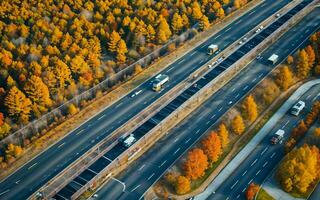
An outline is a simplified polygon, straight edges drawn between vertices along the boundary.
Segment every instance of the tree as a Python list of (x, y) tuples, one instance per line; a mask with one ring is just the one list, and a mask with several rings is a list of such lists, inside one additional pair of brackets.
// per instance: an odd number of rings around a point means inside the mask
[(44, 112), (48, 110), (46, 109), (52, 105), (52, 100), (51, 100), (48, 87), (45, 85), (40, 77), (32, 75), (26, 83), (24, 87), (24, 89), (27, 95), (31, 100), (36, 107), (42, 112)]
[(319, 163), (320, 161), (319, 151), (318, 147), (305, 145), (299, 148), (295, 149), (288, 153), (284, 159), (280, 164), (279, 168), (277, 169), (277, 173), (276, 177), (277, 177), (283, 189), (288, 192), (295, 191), (302, 193), (305, 193), (309, 187), (319, 175), (320, 167)]
[(308, 126), (308, 127), (313, 124), (317, 116), (319, 116), (320, 112), (320, 101), (316, 101), (312, 106), (311, 110), (306, 117), (305, 122), (306, 126)]
[(171, 23), (171, 25), (173, 32), (177, 34), (178, 33), (180, 32), (183, 27), (184, 26), (182, 17), (177, 13), (176, 12), (173, 16)]
[(291, 138), (292, 137), (296, 140), (298, 140), (300, 138), (307, 132), (308, 128), (305, 123), (304, 120), (301, 120), (298, 125), (298, 126), (293, 129), (291, 134)]
[(278, 72), (276, 81), (277, 83), (281, 88), (281, 89), (285, 91), (286, 90), (292, 85), (293, 81), (293, 75), (291, 71), (288, 66), (286, 66), (281, 68), (279, 74)]
[(150, 23), (147, 27), (147, 35), (146, 36), (147, 42), (153, 42), (154, 41), (156, 32), (155, 31), (153, 27), (152, 25), (151, 27)]
[(222, 149), (223, 148), (225, 148), (229, 143), (229, 133), (226, 127), (222, 122), (219, 126), (218, 130), (218, 134), (220, 138), (221, 142)]
[(216, 132), (211, 132), (206, 138), (201, 141), (202, 147), (202, 148), (204, 152), (207, 156), (211, 163), (217, 162), (219, 158), (222, 153), (221, 141), (219, 137)]
[(225, 13), (223, 8), (222, 7), (220, 8), (216, 11), (216, 17), (220, 19), (225, 17)]
[(164, 31), (166, 35), (167, 38), (170, 38), (172, 34), (172, 33), (168, 24), (166, 18), (161, 17), (159, 22), (158, 29), (160, 29)]
[(290, 66), (294, 61), (294, 59), (290, 54), (287, 58), (287, 62)]
[(119, 34), (120, 33), (118, 33), (115, 31), (113, 31), (110, 35), (108, 43), (108, 50), (113, 53), (117, 51), (117, 45), (121, 38)]
[(15, 118), (23, 123), (25, 123), (29, 121), (29, 117), (32, 103), (30, 99), (26, 97), (24, 93), (21, 91), (15, 86), (13, 86), (9, 91), (7, 96), (5, 98), (5, 106), (7, 107), (9, 115)]
[(190, 180), (195, 180), (203, 176), (205, 172), (205, 171), (208, 167), (208, 159), (203, 150), (199, 149), (200, 148), (196, 148), (188, 152), (188, 155), (186, 160), (183, 165), (183, 169), (186, 176), (186, 177), (192, 179)]
[(201, 8), (198, 2), (196, 1), (192, 3), (192, 17), (196, 20), (200, 20), (198, 19), (202, 18), (203, 14), (202, 13)]
[(68, 107), (68, 113), (71, 115), (73, 115), (77, 113), (78, 111), (78, 110), (74, 104), (70, 104)]
[(23, 150), (19, 145), (15, 145), (10, 143), (7, 147), (7, 150), (4, 152), (6, 152), (6, 156), (11, 156), (16, 157), (20, 156), (23, 151)]
[(116, 57), (118, 62), (123, 63), (126, 61), (126, 55), (124, 55), (128, 52), (126, 44), (124, 41), (124, 40), (121, 39), (118, 43), (117, 48), (118, 46), (117, 51), (117, 57)]
[(204, 14), (200, 19), (199, 22), (199, 26), (201, 31), (205, 30), (210, 27), (210, 23), (208, 19)]
[(249, 200), (254, 200), (255, 197), (259, 190), (259, 185), (257, 185), (253, 183), (251, 183), (248, 187), (246, 191), (246, 199)]
[(257, 104), (256, 104), (254, 99), (252, 95), (249, 95), (245, 100), (242, 105), (242, 109), (243, 108), (246, 119), (247, 119), (251, 122), (255, 121), (258, 115), (258, 111)]
[(191, 184), (189, 179), (184, 176), (178, 176), (178, 177), (175, 184), (175, 189), (177, 194), (184, 194), (190, 191), (191, 190), (191, 186), (190, 186)]
[(56, 80), (56, 88), (62, 89), (63, 88), (72, 82), (71, 72), (69, 68), (64, 62), (59, 59), (58, 58), (56, 62), (55, 63), (55, 67), (54, 65), (53, 70), (54, 76)]
[(308, 63), (311, 68), (314, 64), (315, 62), (315, 52), (311, 45), (308, 45), (306, 48), (306, 52), (308, 56)]
[(243, 117), (242, 119), (241, 115), (238, 115), (233, 119), (232, 124), (232, 128), (234, 133), (238, 135), (242, 134), (243, 133), (245, 129), (245, 125), (243, 121)]
[(1, 125), (0, 126), (0, 139), (2, 139), (6, 137), (10, 132), (11, 128), (9, 124), (5, 122)]
[(165, 44), (167, 42), (168, 38), (166, 36), (165, 32), (163, 30), (159, 29), (157, 35), (157, 39), (159, 44)]
[(297, 69), (297, 76), (302, 79), (306, 78), (309, 74), (311, 70), (309, 63), (308, 56), (305, 50), (304, 49), (299, 52), (299, 53)]

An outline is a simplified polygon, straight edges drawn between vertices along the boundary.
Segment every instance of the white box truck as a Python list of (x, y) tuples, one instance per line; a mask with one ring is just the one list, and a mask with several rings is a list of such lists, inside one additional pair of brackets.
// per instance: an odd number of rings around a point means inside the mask
[(218, 49), (218, 45), (214, 44), (212, 44), (208, 46), (208, 54), (211, 55), (218, 51), (219, 47)]
[(268, 62), (272, 64), (273, 66), (278, 60), (279, 56), (275, 54), (273, 54), (268, 58)]

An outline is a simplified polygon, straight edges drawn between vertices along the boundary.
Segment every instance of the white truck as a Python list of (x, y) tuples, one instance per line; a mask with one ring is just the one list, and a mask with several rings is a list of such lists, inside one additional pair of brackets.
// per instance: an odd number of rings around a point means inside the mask
[(152, 89), (157, 92), (161, 90), (163, 87), (163, 85), (169, 81), (169, 76), (162, 74), (160, 74), (156, 76), (154, 81), (153, 84)]
[(273, 136), (271, 139), (271, 144), (275, 144), (280, 143), (281, 145), (282, 141), (283, 137), (284, 137), (285, 131), (281, 129), (279, 129)]
[(291, 108), (290, 113), (295, 116), (298, 116), (300, 113), (305, 107), (305, 102), (301, 101), (299, 101)]
[(133, 134), (128, 135), (130, 136), (125, 137), (122, 141), (123, 146), (127, 147), (127, 148), (131, 146), (136, 140), (136, 139)]
[(275, 54), (273, 54), (268, 58), (268, 62), (272, 64), (273, 66), (278, 60), (279, 56)]
[(208, 46), (208, 54), (211, 55), (218, 51), (219, 50), (218, 45), (214, 44), (212, 44)]

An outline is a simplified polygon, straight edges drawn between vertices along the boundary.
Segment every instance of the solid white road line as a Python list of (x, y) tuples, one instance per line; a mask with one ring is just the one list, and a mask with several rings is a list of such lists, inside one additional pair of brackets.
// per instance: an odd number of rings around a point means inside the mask
[(268, 161), (266, 161), (263, 165), (264, 168), (268, 163)]
[(270, 158), (273, 158), (276, 153), (274, 152), (271, 156)]
[(257, 161), (257, 159), (255, 159), (251, 164), (252, 167)]
[(138, 171), (142, 170), (145, 166), (145, 164), (143, 164), (138, 170)]
[(247, 173), (247, 169), (242, 175), (243, 176)]
[(148, 177), (148, 181), (149, 180), (156, 174), (154, 172), (152, 175)]
[(38, 164), (36, 163), (35, 163), (29, 167), (28, 170), (29, 170), (36, 165)]
[(239, 181), (238, 179), (231, 187), (232, 190)]
[(61, 144), (56, 148), (59, 148), (63, 146), (64, 144), (65, 146), (65, 142)]
[(268, 147), (267, 147), (261, 152), (261, 156), (262, 155), (267, 151)]
[(185, 141), (185, 145), (186, 144), (192, 139), (190, 137), (189, 139)]
[(260, 170), (258, 171), (257, 171), (256, 175), (257, 175), (262, 171)]
[(138, 185), (133, 189), (130, 191), (132, 192), (136, 190), (136, 189), (140, 187), (140, 184)]

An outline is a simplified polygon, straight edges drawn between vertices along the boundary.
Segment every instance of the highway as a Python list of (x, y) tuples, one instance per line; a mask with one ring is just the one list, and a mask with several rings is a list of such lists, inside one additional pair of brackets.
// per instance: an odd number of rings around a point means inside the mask
[(272, 70), (274, 66), (265, 64), (265, 60), (273, 53), (279, 54), (280, 61), (284, 59), (301, 45), (305, 42), (306, 38), (319, 27), (319, 15), (320, 9), (317, 9), (303, 19), (303, 21), (291, 29), (274, 44), (264, 52), (262, 54), (263, 59), (253, 61), (231, 81), (223, 87), (193, 113), (190, 117), (186, 119), (159, 141), (133, 164), (125, 171), (118, 176), (107, 182), (97, 193), (99, 199), (140, 199), (144, 194), (164, 173), (170, 166), (194, 144), (207, 129), (211, 126), (233, 105), (242, 98), (262, 79)]
[(6, 179), (0, 183), (0, 199), (25, 199), (34, 192), (78, 158), (93, 146), (111, 133), (117, 128), (122, 125), (172, 88), (187, 77), (211, 58), (206, 53), (206, 49), (209, 44), (214, 43), (218, 44), (221, 50), (225, 49), (229, 45), (241, 37), (250, 30), (269, 16), (275, 13), (290, 1), (288, 0), (281, 0), (277, 1), (267, 0), (264, 3), (258, 6), (248, 13), (232, 23), (181, 58), (179, 59), (162, 72), (169, 75), (171, 80), (166, 87), (161, 93), (156, 93), (150, 90), (150, 83), (149, 81), (139, 86), (135, 91), (143, 91), (137, 96), (130, 98), (131, 94), (124, 97), (112, 105), (108, 107), (92, 119), (83, 124), (73, 131), (60, 141), (51, 147), (22, 167)]
[(305, 118), (306, 115), (311, 108), (314, 101), (320, 100), (319, 94), (320, 88), (320, 84), (314, 86), (299, 99), (306, 102), (306, 109), (297, 117), (294, 116), (288, 113), (281, 120), (277, 122), (273, 129), (263, 140), (253, 152), (251, 152), (249, 157), (244, 160), (234, 173), (232, 177), (226, 180), (220, 188), (212, 195), (207, 199), (245, 199), (245, 190), (249, 184), (253, 182), (259, 184), (261, 184), (269, 174), (280, 161), (284, 156), (284, 143), (275, 145), (270, 144), (270, 140), (272, 136), (277, 130), (282, 129), (286, 132), (284, 140), (288, 139), (290, 131), (298, 124), (300, 120)]

